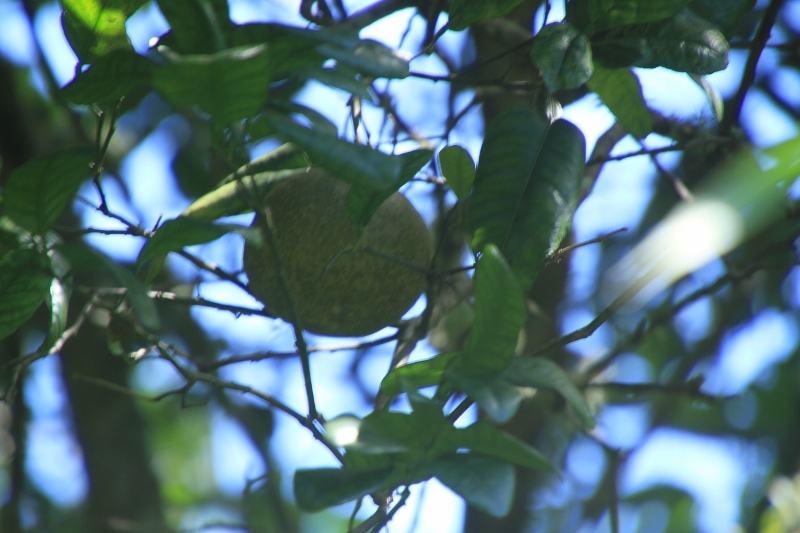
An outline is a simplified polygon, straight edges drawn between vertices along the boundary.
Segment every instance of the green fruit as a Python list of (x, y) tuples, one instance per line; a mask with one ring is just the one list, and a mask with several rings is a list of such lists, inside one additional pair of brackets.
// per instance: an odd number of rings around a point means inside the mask
[[(345, 210), (350, 185), (319, 169), (310, 169), (307, 173), (289, 179), (276, 186), (265, 198), (266, 222), (257, 215), (254, 225), (263, 229), (269, 227), (272, 235), (263, 235), (263, 245), (259, 249), (246, 244), (243, 260), (251, 292), (263, 302), (270, 313), (287, 321), (293, 320), (286, 289), (291, 293), (298, 322), (305, 329), (314, 333), (336, 336), (363, 336), (397, 322), (426, 288), (426, 271), (432, 258), (431, 235), (420, 215), (403, 195), (395, 193), (382, 204), (366, 227), (355, 251), (357, 230)], [(281, 282), (276, 255), (280, 260), (286, 288)]]

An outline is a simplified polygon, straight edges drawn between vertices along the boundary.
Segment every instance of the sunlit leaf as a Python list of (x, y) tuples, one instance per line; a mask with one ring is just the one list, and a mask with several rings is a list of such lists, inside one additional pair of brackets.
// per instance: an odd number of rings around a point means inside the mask
[(591, 47), (588, 37), (582, 33), (570, 24), (566, 23), (550, 24), (543, 27), (537, 35), (530, 53), (531, 62), (540, 70), (546, 88), (552, 93), (559, 90), (576, 88), (586, 83), (592, 75), (593, 69)]
[(263, 45), (247, 48), (230, 49), (213, 55), (180, 56), (173, 54), (166, 54), (169, 62), (155, 70), (154, 80), (155, 88), (174, 104), (180, 105), (197, 106), (204, 112), (209, 114), (216, 123), (222, 126), (257, 114), (265, 103), (270, 81), (271, 65), (268, 46)]
[(598, 95), (603, 102), (616, 117), (629, 133), (640, 140), (652, 131), (652, 122), (651, 113), (644, 99), (641, 86), (637, 76), (629, 69), (608, 69), (596, 66), (592, 77), (588, 83), (588, 87)]
[(320, 468), (318, 469), (298, 470), (294, 476), (294, 493), (298, 506), (305, 511), (319, 511), (331, 506), (343, 504), (369, 494), (379, 489), (391, 478), (392, 468), (384, 468), (364, 470), (359, 470), (343, 468)]
[(465, 200), (472, 188), (476, 172), (474, 161), (468, 152), (462, 147), (458, 145), (452, 145), (444, 148), (438, 153), (438, 160), (442, 175), (451, 189), (459, 200)]
[(62, 17), (62, 25), (66, 37), (71, 47), (82, 63), (90, 63), (114, 50), (132, 50), (126, 31), (126, 21), (138, 8), (145, 4), (147, 0), (61, 0), (61, 4), (64, 10)]
[(458, 453), (445, 455), (434, 460), (430, 468), (431, 473), (445, 485), (461, 496), (471, 505), (493, 516), (501, 517), (507, 515), (512, 505), (515, 483), (515, 471), (510, 463), (478, 454), (468, 453)]
[(559, 393), (578, 416), (584, 427), (589, 428), (594, 427), (594, 417), (583, 395), (566, 372), (553, 362), (547, 359), (536, 357), (520, 357), (514, 359), (508, 367), (501, 375), (503, 379), (515, 385), (523, 387), (544, 388), (553, 390)]
[(584, 168), (585, 148), (583, 135), (573, 124), (563, 120), (551, 123), (525, 106), (516, 106), (499, 116), (489, 125), (481, 152), (467, 223), (473, 251), (481, 251), (489, 242), (497, 245), (519, 279), (524, 290), (533, 284), (546, 257), (557, 249), (570, 227), (577, 200)]
[(31, 248), (19, 248), (6, 253), (0, 260), (0, 339), (7, 337), (28, 320), (48, 296), (53, 279), (51, 268), (47, 256), (38, 250)]
[(51, 228), (67, 205), (72, 201), (82, 182), (90, 176), (90, 165), (92, 158), (87, 150), (69, 150), (34, 159), (15, 169), (8, 178), (4, 198), (5, 214), (16, 223), (33, 233), (42, 235)]

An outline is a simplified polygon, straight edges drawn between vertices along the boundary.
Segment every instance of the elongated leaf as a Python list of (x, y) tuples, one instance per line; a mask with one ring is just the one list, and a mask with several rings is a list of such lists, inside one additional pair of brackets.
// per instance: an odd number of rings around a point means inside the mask
[(278, 171), (303, 169), (310, 166), (308, 161), (302, 151), (297, 147), (289, 143), (286, 143), (271, 151), (249, 162), (227, 176), (220, 182), (220, 186), (230, 182), (234, 182), (246, 176), (253, 176), (261, 173)]
[(583, 136), (575, 126), (562, 119), (551, 124), (525, 106), (516, 106), (500, 115), (489, 125), (481, 152), (467, 224), (473, 251), (480, 251), (489, 243), (496, 244), (518, 277), (523, 289), (527, 290), (533, 283), (545, 258), (557, 248), (569, 229), (577, 201), (584, 165), (585, 145)]
[(517, 465), (536, 470), (556, 470), (552, 463), (538, 451), (524, 442), (486, 422), (479, 421), (465, 428), (455, 428), (447, 434), (449, 443), (455, 449), (467, 448), (472, 451), (507, 461)]
[(73, 199), (83, 181), (89, 177), (92, 158), (88, 152), (83, 150), (71, 150), (56, 153), (33, 160), (14, 170), (9, 177), (4, 198), (5, 214), (16, 223), (33, 233), (42, 235), (51, 228), (64, 209)]
[(516, 6), (522, 2), (522, 0), (505, 0), (485, 1), (463, 0), (453, 0), (450, 5), (449, 14), (449, 29), (456, 31), (460, 31), (465, 29), (474, 23), (485, 19), (503, 16)]
[(328, 507), (345, 503), (367, 495), (378, 490), (391, 478), (392, 468), (384, 468), (363, 470), (330, 468), (320, 468), (318, 469), (298, 470), (294, 476), (294, 493), (298, 506), (305, 511), (320, 511)]
[(616, 117), (629, 133), (640, 140), (652, 131), (652, 118), (643, 96), (642, 89), (637, 76), (630, 69), (607, 69), (596, 66), (592, 77), (588, 83), (588, 87), (598, 95), (603, 102)]
[(126, 296), (139, 323), (144, 327), (151, 330), (156, 329), (161, 325), (157, 309), (154, 302), (149, 296), (146, 286), (130, 272), (99, 251), (89, 247), (67, 244), (57, 246), (58, 251), (63, 254), (74, 270), (88, 271), (99, 269), (108, 270), (126, 290)]
[(756, 4), (756, 0), (693, 0), (690, 5), (691, 10), (703, 18), (711, 22), (721, 29), (727, 38), (732, 37), (742, 19)]
[(71, 269), (69, 262), (55, 249), (51, 249), (48, 254), (53, 273), (57, 276), (52, 280), (46, 302), (50, 311), (50, 323), (47, 335), (40, 349), (50, 349), (66, 330), (68, 315), (69, 301), (72, 290), (70, 279), (65, 277)]
[(462, 497), (471, 505), (493, 516), (501, 517), (508, 514), (513, 500), (515, 481), (515, 473), (513, 467), (507, 462), (478, 454), (466, 453), (445, 455), (433, 461), (430, 468), (431, 473), (447, 486)]
[(706, 77), (692, 74), (688, 75), (705, 93), (714, 116), (718, 122), (722, 122), (724, 115), (724, 100), (721, 95), (713, 85), (709, 83)]
[(354, 75), (354, 69), (348, 68), (344, 68), (340, 66), (324, 68), (320, 66), (310, 66), (301, 69), (296, 72), (298, 76), (309, 79), (313, 79), (331, 87), (337, 88), (364, 99), (371, 102), (375, 101), (375, 96), (370, 91), (364, 81), (357, 79)]
[(519, 390), (507, 381), (495, 376), (477, 376), (454, 370), (446, 370), (445, 375), (446, 379), (471, 398), (495, 421), (502, 424), (508, 421), (517, 411), (522, 398)]
[(20, 248), (8, 252), (0, 260), (0, 339), (5, 338), (26, 322), (47, 297), (49, 293), (53, 277), (47, 256), (38, 250), (30, 248)]
[(398, 395), (404, 390), (403, 382), (417, 389), (438, 384), (441, 380), (446, 367), (454, 360), (460, 356), (460, 352), (452, 352), (438, 355), (429, 359), (413, 363), (396, 368), (386, 375), (381, 383), (380, 389), (382, 393), (389, 397), (394, 397)]
[(559, 393), (573, 409), (585, 427), (590, 428), (594, 426), (594, 417), (583, 395), (563, 369), (550, 360), (536, 357), (521, 357), (515, 359), (500, 376), (510, 383), (519, 386), (550, 389)]
[(136, 90), (149, 84), (151, 80), (155, 65), (132, 50), (115, 50), (95, 60), (88, 69), (78, 74), (75, 79), (61, 90), (61, 96), (71, 103), (82, 105), (105, 104), (117, 104), (122, 98), (127, 96)]
[(233, 25), (229, 19), (229, 8), (227, 0), (158, 0), (159, 8), (171, 27), (170, 38), (174, 39), (176, 51), (182, 54), (211, 54), (223, 50), (228, 44)]
[(451, 189), (459, 200), (465, 200), (472, 188), (476, 173), (475, 165), (473, 160), (469, 153), (462, 147), (458, 145), (453, 145), (443, 148), (438, 154), (438, 160), (442, 175)]
[(183, 211), (182, 216), (211, 220), (226, 216), (236, 215), (251, 210), (253, 202), (259, 198), (263, 198), (276, 184), (295, 176), (305, 174), (306, 168), (266, 172), (260, 172), (256, 174), (243, 176), (240, 181), (231, 181), (199, 198)]
[(424, 451), (430, 448), (445, 426), (449, 425), (439, 407), (438, 412), (424, 409), (412, 411), (411, 413), (402, 413), (383, 410), (374, 411), (364, 418), (361, 425), (356, 449), (363, 452), (372, 448), (372, 453), (385, 453), (386, 449), (375, 448), (376, 444), (380, 447), (390, 443), (401, 448), (394, 451), (407, 450)]
[(673, 16), (691, 2), (691, 0), (571, 0), (567, 5), (567, 20), (590, 33), (629, 25), (649, 23), (666, 19)]
[(180, 250), (188, 246), (206, 243), (215, 240), (232, 231), (243, 233), (248, 232), (258, 237), (258, 230), (250, 232), (250, 228), (229, 224), (216, 224), (203, 219), (188, 217), (180, 217), (165, 222), (160, 226), (153, 236), (145, 245), (139, 255), (138, 262), (155, 258), (173, 251)]
[(477, 262), (475, 274), (475, 318), (465, 346), (460, 369), (468, 373), (478, 375), (495, 374), (505, 368), (513, 358), (518, 341), (520, 330), (527, 317), (523, 293), (514, 275), (509, 268), (496, 246), (488, 245)]
[(62, 25), (66, 37), (71, 47), (82, 63), (89, 63), (113, 51), (122, 49), (131, 50), (132, 48), (126, 32), (126, 22), (128, 17), (144, 4), (146, 0), (61, 0), (61, 4), (64, 10), (62, 17)]
[(540, 70), (546, 88), (552, 93), (562, 89), (570, 89), (579, 87), (588, 81), (592, 75), (593, 69), (591, 47), (588, 37), (582, 33), (569, 23), (549, 24), (543, 27), (537, 35), (530, 53), (531, 62)]
[(267, 115), (269, 121), (284, 138), (298, 146), (308, 154), (314, 165), (326, 169), (338, 177), (358, 187), (377, 192), (383, 192), (392, 187), (399, 181), (404, 164), (398, 157), (385, 154), (366, 146), (353, 144), (299, 125), (287, 118), (276, 114)]
[(424, 149), (419, 149), (396, 156), (390, 156), (398, 159), (401, 166), (399, 177), (391, 186), (383, 190), (377, 191), (358, 185), (352, 186), (348, 194), (346, 208), (351, 219), (356, 226), (364, 227), (371, 219), (374, 214), (383, 203), (387, 199), (406, 183), (411, 180), (432, 157), (432, 151)]
[(169, 55), (170, 63), (157, 69), (154, 74), (154, 83), (157, 90), (173, 103), (179, 105), (196, 105), (203, 111), (211, 115), (218, 124), (225, 125), (257, 114), (265, 102), (270, 81), (271, 63), (267, 46), (261, 46), (231, 49), (212, 55), (178, 56), (173, 54)]
[(408, 61), (399, 56), (391, 49), (379, 42), (371, 40), (362, 40), (352, 50), (326, 44), (319, 45), (316, 49), (320, 54), (336, 60), (341, 64), (347, 65), (368, 76), (379, 78), (406, 78), (409, 73)]

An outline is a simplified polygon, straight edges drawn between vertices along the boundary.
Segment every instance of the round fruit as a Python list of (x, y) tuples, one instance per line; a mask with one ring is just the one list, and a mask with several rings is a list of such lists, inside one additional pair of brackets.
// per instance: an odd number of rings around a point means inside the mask
[[(366, 227), (356, 250), (357, 229), (347, 214), (346, 203), (350, 185), (320, 169), (311, 169), (306, 173), (289, 179), (276, 186), (265, 198), (266, 222), (257, 216), (253, 224), (264, 231), (265, 223), (273, 235), (263, 235), (263, 246), (256, 248), (246, 244), (243, 260), (251, 291), (265, 304), (268, 311), (289, 322), (292, 316), (286, 289), (290, 292), (299, 324), (309, 332), (337, 336), (363, 336), (395, 323), (413, 304), (426, 287), (426, 271), (432, 258), (431, 235), (420, 215), (403, 195), (395, 193), (381, 205)], [(280, 260), (286, 287), (282, 286), (276, 255)]]

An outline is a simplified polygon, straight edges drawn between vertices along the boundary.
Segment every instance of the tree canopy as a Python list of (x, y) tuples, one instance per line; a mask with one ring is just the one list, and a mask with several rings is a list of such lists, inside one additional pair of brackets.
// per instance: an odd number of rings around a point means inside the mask
[[(29, 39), (27, 48), (0, 41), (0, 479), (0, 531), (126, 531), (371, 532), (405, 527), (408, 531), (527, 532), (797, 531), (800, 527), (800, 416), (798, 223), (800, 32), (797, 2), (738, 0), (269, 1), (219, 0), (27, 0), (0, 3), (0, 33), (15, 23)], [(423, 295), (402, 317), (375, 293), (357, 289), (391, 281)], [(335, 180), (325, 193), (278, 193), (307, 176)], [(411, 200), (431, 232), (394, 209), (398, 190)], [(381, 242), (410, 236), (420, 250), (409, 259)], [(367, 320), (352, 305), (378, 321), (326, 329), (329, 322)], [(326, 231), (346, 225), (341, 244)], [(305, 306), (319, 296), (313, 322)]]

